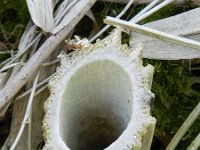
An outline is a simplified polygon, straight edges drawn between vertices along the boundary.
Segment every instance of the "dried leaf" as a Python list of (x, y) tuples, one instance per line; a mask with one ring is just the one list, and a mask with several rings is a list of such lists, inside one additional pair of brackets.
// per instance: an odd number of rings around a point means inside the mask
[(53, 4), (52, 0), (27, 0), (27, 3), (31, 17), (34, 23), (38, 26), (44, 31), (46, 32), (50, 32), (54, 29), (55, 25), (54, 26), (53, 11)]

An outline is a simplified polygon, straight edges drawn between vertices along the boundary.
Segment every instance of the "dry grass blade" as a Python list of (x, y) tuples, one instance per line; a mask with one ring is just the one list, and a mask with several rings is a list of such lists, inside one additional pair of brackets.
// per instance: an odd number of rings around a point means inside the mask
[(11, 57), (10, 57), (2, 62), (1, 62), (0, 66), (4, 66), (5, 65), (9, 62), (15, 57), (17, 56), (15, 55)]
[[(100, 36), (108, 29), (110, 28), (110, 25), (107, 25), (102, 29), (93, 37), (89, 40), (89, 42), (93, 42), (95, 40)], [(120, 14), (117, 15), (116, 18), (121, 18), (123, 16), (133, 3), (134, 1), (135, 0), (130, 0), (129, 2), (120, 13)]]
[(44, 67), (49, 66), (60, 62), (60, 60), (58, 59), (56, 59), (50, 62), (46, 62), (41, 65)]
[[(10, 52), (8, 51), (0, 51), (0, 55), (10, 54)], [(1, 45), (0, 48), (1, 50)]]
[(116, 19), (112, 17), (107, 17), (104, 21), (106, 22), (104, 23), (110, 24), (115, 26), (119, 26), (127, 30), (130, 30), (136, 32), (152, 37), (162, 40), (170, 42), (175, 44), (184, 46), (200, 50), (200, 42), (199, 42), (185, 38), (180, 37), (170, 34), (163, 32), (139, 25), (138, 25), (134, 23), (129, 22), (118, 19)]
[(148, 11), (148, 12), (140, 16), (135, 19), (136, 18), (131, 19), (130, 22), (138, 23), (139, 22), (146, 18), (152, 14), (156, 12), (167, 5), (175, 1), (176, 0), (165, 0), (165, 1), (161, 3), (152, 9)]
[(19, 51), (20, 51), (26, 48), (29, 43), (33, 40), (36, 34), (37, 26), (35, 26), (31, 20), (30, 20), (21, 38), (18, 46)]
[(48, 87), (48, 84), (47, 84), (43, 86), (39, 89), (37, 91), (34, 96), (34, 97), (41, 93), (43, 91)]
[(171, 150), (175, 149), (175, 148), (181, 139), (193, 123), (199, 116), (200, 114), (200, 103), (199, 103), (190, 114), (186, 120), (184, 122), (175, 135), (167, 147), (166, 150)]
[[(56, 26), (60, 24), (61, 22), (62, 24), (62, 20), (66, 14), (70, 11), (70, 9), (74, 7), (74, 6), (78, 1), (79, 0), (75, 0), (70, 3), (67, 2), (69, 1), (64, 1), (61, 6), (63, 7), (59, 7), (57, 12), (55, 12), (55, 22)], [(55, 32), (54, 34), (56, 34)]]
[(156, 5), (162, 0), (153, 0), (152, 2), (143, 9), (136, 15), (131, 19), (133, 20), (143, 15), (144, 14)]
[(84, 5), (85, 7), (86, 1), (80, 1), (76, 0), (74, 1), (67, 7), (65, 11), (67, 10), (67, 14), (65, 14), (60, 22), (52, 32), (54, 34), (58, 33), (58, 32), (70, 23), (69, 20), (70, 22), (71, 18), (74, 18), (76, 14), (77, 15), (80, 15), (75, 12), (79, 12), (80, 8), (81, 10)]
[(25, 127), (26, 123), (28, 123), (28, 117), (29, 119), (31, 109), (34, 96), (36, 88), (37, 83), (39, 78), (40, 73), (38, 72), (33, 84), (33, 86), (30, 97), (29, 98), (29, 99), (26, 112), (23, 120), (22, 123), (21, 127), (13, 144), (10, 149), (10, 150), (14, 150), (18, 142), (19, 141)]
[[(38, 84), (37, 84), (36, 88), (37, 88), (47, 83), (48, 83), (48, 81), (56, 74), (52, 74), (52, 75), (48, 77), (42, 81)], [(15, 100), (20, 100), (21, 99), (25, 96), (29, 94), (32, 90), (32, 88), (28, 90), (15, 98)]]
[(69, 3), (69, 1), (68, 0), (64, 0), (58, 7), (54, 12), (55, 19), (56, 21), (56, 15), (57, 17), (61, 15), (61, 13), (65, 10)]
[(1, 73), (8, 70), (9, 69), (14, 67), (15, 66), (20, 65), (24, 65), (26, 63), (22, 62), (16, 62), (18, 63), (14, 63), (7, 66), (4, 66), (4, 67), (0, 69), (0, 73)]
[(31, 45), (32, 47), (34, 43), (35, 43), (41, 38), (42, 34), (41, 33), (24, 49), (20, 49), (18, 54), (17, 52), (17, 55), (12, 58), (11, 57), (11, 61), (9, 58), (10, 61), (6, 63), (5, 67), (6, 66), (7, 66), (11, 64), (17, 60), (19, 58), (26, 52), (30, 49)]
[(200, 132), (197, 137), (193, 140), (191, 144), (187, 149), (188, 150), (197, 150), (200, 146)]
[(34, 23), (44, 31), (47, 32), (51, 32), (53, 28), (54, 30), (55, 24), (54, 26), (53, 9), (53, 5), (52, 0), (27, 0), (27, 3), (31, 17)]

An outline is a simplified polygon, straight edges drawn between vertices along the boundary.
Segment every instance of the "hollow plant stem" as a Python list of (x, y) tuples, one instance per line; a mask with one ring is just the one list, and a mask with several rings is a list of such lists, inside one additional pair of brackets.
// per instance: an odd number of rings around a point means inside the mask
[(154, 0), (149, 4), (136, 15), (131, 19), (133, 20), (143, 15), (147, 12), (162, 0)]

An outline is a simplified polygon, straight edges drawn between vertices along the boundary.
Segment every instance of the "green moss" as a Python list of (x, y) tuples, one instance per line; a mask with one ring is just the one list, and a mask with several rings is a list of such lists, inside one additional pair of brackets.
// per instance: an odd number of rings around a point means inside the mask
[[(157, 123), (156, 127), (155, 136), (166, 146), (170, 141), (187, 117), (199, 102), (200, 97), (200, 93), (192, 91), (191, 88), (192, 81), (189, 72), (188, 66), (184, 66), (180, 64), (180, 61), (163, 61), (149, 60), (145, 60), (145, 63), (151, 63), (155, 68), (154, 78), (152, 86), (152, 91), (155, 95), (155, 98), (152, 111), (152, 115), (157, 118)], [(200, 117), (186, 134), (176, 149), (185, 149), (197, 135), (200, 129)]]
[[(30, 18), (26, 3), (26, 1), (24, 0), (17, 0), (13, 1), (9, 0), (1, 0), (0, 3), (0, 40), (1, 44), (4, 44), (7, 48), (5, 49), (9, 50), (11, 49), (15, 50), (17, 49), (20, 38), (25, 28), (27, 23)], [(0, 55), (0, 62), (4, 60), (10, 56), (6, 54), (7, 55)], [(0, 50), (2, 50), (1, 47), (0, 45)]]
[(24, 0), (17, 0), (13, 1), (9, 0), (1, 0), (0, 3), (0, 19), (2, 24), (6, 23), (4, 22), (9, 22), (9, 24), (16, 24), (20, 23), (25, 25), (29, 19), (29, 14), (28, 9), (26, 3), (26, 1)]
[[(1, 36), (0, 37), (0, 41), (3, 42), (9, 42), (8, 49), (10, 49), (17, 48), (17, 47), (19, 40), (20, 37), (23, 31), (24, 30), (29, 19), (29, 15), (25, 0), (17, 0), (13, 1), (9, 0), (1, 0), (0, 3), (0, 26), (1, 24), (0, 32)], [(6, 37), (8, 38), (5, 38)]]

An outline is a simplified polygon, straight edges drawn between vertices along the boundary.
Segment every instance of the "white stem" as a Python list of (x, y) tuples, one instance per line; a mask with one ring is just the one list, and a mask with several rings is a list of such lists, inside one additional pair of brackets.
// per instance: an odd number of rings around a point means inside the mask
[[(12, 54), (12, 52), (6, 51), (4, 51), (0, 50), (0, 55), (10, 54)], [(13, 55), (11, 55), (11, 56), (12, 56)]]
[(16, 57), (16, 54), (12, 56), (2, 62), (1, 62), (0, 66), (4, 66), (6, 64), (14, 58)]
[(199, 103), (190, 114), (188, 117), (184, 122), (175, 135), (167, 147), (166, 150), (174, 150), (177, 145), (186, 132), (197, 118), (200, 114), (200, 103)]
[(26, 52), (28, 51), (33, 44), (39, 40), (42, 35), (42, 33), (40, 33), (27, 47), (21, 52), (16, 55), (17, 56), (12, 59), (10, 59), (12, 60), (8, 62), (5, 66), (7, 66), (11, 64), (17, 60), (19, 58)]
[(165, 0), (165, 1), (153, 8), (151, 10), (139, 17), (138, 16), (135, 20), (134, 18), (130, 20), (130, 22), (137, 23), (146, 18), (152, 14), (156, 12), (165, 6), (173, 2), (174, 1), (176, 0)]
[[(37, 84), (36, 88), (37, 88), (47, 83), (55, 74), (55, 73), (51, 75), (42, 81), (38, 84)], [(30, 88), (30, 89), (20, 95), (15, 98), (15, 101), (19, 100), (26, 96), (27, 95), (32, 91), (32, 88)]]
[[(101, 1), (113, 3), (126, 4), (130, 1), (128, 0), (99, 0), (97, 1)], [(135, 0), (135, 3), (148, 3), (152, 0)]]
[(104, 21), (105, 23), (116, 26), (119, 26), (125, 29), (140, 33), (145, 35), (149, 36), (162, 40), (170, 42), (175, 44), (184, 46), (200, 50), (200, 42), (199, 42), (185, 38), (180, 37), (170, 34), (153, 29), (152, 29), (148, 27), (144, 27), (144, 26), (129, 22), (118, 19), (111, 17), (107, 17)]
[(67, 7), (67, 8), (61, 11), (56, 15), (55, 20), (55, 24), (58, 25), (59, 23), (65, 15), (66, 13), (67, 15), (67, 13), (78, 1), (79, 0), (75, 0), (71, 2)]
[(22, 124), (15, 140), (10, 149), (10, 150), (14, 150), (16, 146), (20, 139), (26, 124), (30, 115), (30, 111), (32, 106), (33, 98), (33, 97), (35, 93), (36, 87), (39, 77), (40, 73), (38, 72), (36, 77), (34, 81), (32, 91), (30, 96), (29, 99), (26, 112), (24, 118), (22, 122)]
[[(128, 3), (128, 0), (98, 0), (101, 1), (113, 3), (125, 4)], [(135, 3), (138, 4), (146, 4), (151, 3), (152, 0), (135, 0)], [(193, 3), (197, 5), (200, 5), (200, 1), (198, 0), (187, 0), (191, 3)], [(182, 4), (183, 2), (183, 5), (185, 1), (180, 0), (182, 1), (180, 1), (179, 0), (175, 1), (176, 4), (180, 4), (178, 3)]]
[(197, 150), (200, 146), (200, 132), (197, 137), (193, 140), (191, 144), (187, 149), (188, 150)]
[[(27, 139), (28, 150), (31, 150), (32, 140), (31, 135), (32, 137), (32, 106), (30, 109), (30, 113), (28, 119), (27, 120), (29, 124), (28, 127), (28, 141)], [(34, 96), (33, 97), (34, 99)]]
[(16, 62), (18, 63), (14, 63), (7, 66), (4, 66), (4, 67), (0, 69), (0, 73), (2, 73), (9, 70), (10, 69), (15, 67), (16, 66), (22, 66), (26, 63), (22, 62)]
[(143, 9), (136, 15), (131, 19), (134, 20), (139, 17), (146, 13), (148, 11), (160, 2), (162, 0), (153, 0), (152, 2)]
[[(107, 25), (102, 29), (93, 37), (89, 40), (89, 42), (93, 42), (95, 40), (100, 36), (109, 28), (110, 28), (110, 25)], [(133, 3), (134, 1), (135, 0), (130, 0), (129, 2), (125, 7), (120, 13), (120, 14), (117, 15), (116, 18), (121, 18), (123, 16)]]
[(58, 59), (56, 59), (50, 62), (46, 62), (41, 65), (44, 67), (46, 67), (57, 63), (61, 61)]
[[(175, 0), (168, 0), (164, 2), (152, 9), (151, 8), (155, 6), (160, 0), (155, 0), (147, 6), (140, 12), (129, 21), (136, 23), (137, 23), (142, 20), (146, 18), (156, 12), (160, 9), (162, 8), (173, 1)], [(110, 26), (111, 25), (106, 25), (103, 29), (98, 32), (94, 37), (89, 40), (89, 42), (92, 42), (104, 33)], [(117, 16), (116, 18), (121, 18), (121, 16), (119, 17)], [(128, 2), (127, 6), (130, 4)], [(134, 2), (133, 0), (132, 4)], [(126, 7), (124, 8), (125, 10), (126, 8)]]
[(36, 96), (48, 87), (48, 84), (45, 85), (38, 90), (37, 91), (34, 96), (35, 97)]

